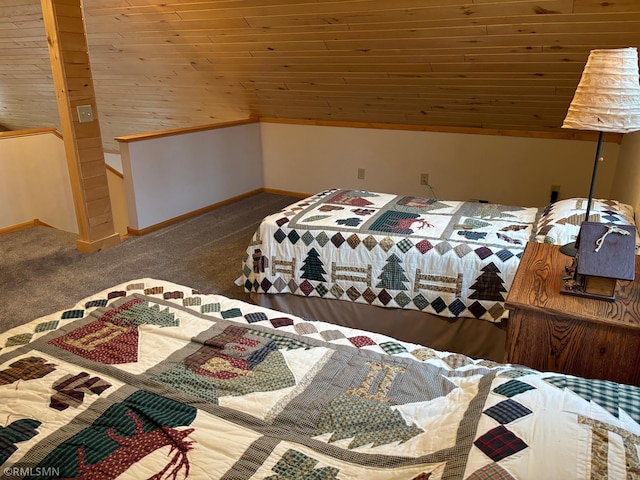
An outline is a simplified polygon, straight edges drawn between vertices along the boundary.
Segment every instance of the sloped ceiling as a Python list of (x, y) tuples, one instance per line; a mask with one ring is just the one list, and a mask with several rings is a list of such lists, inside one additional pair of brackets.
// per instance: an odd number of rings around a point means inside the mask
[[(106, 149), (118, 149), (114, 137), (242, 119), (251, 116), (299, 119), (464, 127), (533, 131), (559, 130), (590, 49), (640, 46), (640, 2), (636, 0), (517, 0), (334, 0), (208, 0), (84, 0), (84, 9), (90, 58), (103, 141)], [(1, 0), (0, 5), (0, 123), (12, 129), (60, 126), (46, 40), (39, 0)]]

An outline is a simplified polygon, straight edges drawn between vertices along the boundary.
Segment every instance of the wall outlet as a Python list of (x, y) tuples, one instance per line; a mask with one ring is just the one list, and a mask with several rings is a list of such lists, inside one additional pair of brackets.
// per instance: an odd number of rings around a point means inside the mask
[(94, 118), (93, 111), (91, 105), (81, 105), (76, 107), (78, 116), (79, 123), (93, 122)]
[(422, 173), (420, 176), (420, 185), (424, 185), (428, 186), (429, 184), (429, 174), (427, 173)]
[(358, 168), (357, 177), (359, 179), (364, 179), (365, 177), (365, 169), (363, 168)]

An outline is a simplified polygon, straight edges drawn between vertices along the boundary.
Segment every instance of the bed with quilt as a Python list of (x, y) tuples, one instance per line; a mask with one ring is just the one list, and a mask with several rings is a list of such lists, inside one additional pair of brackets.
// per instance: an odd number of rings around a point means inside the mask
[(0, 335), (0, 471), (3, 479), (34, 478), (140, 479), (332, 479), (429, 480), (635, 478), (640, 468), (637, 451), (640, 437), (640, 389), (633, 386), (539, 371), (436, 350), (371, 332), (308, 320), (161, 280), (145, 278), (114, 286), (63, 310), (38, 319)]
[[(374, 331), (437, 348), (499, 361), (503, 360), (507, 313), (504, 303), (527, 241), (547, 242), (562, 245), (575, 240), (586, 209), (586, 199), (563, 200), (542, 208), (441, 200), (358, 190), (332, 189), (299, 201), (263, 220), (246, 251), (239, 282), (258, 304), (306, 317)], [(614, 200), (594, 200), (589, 220), (619, 224), (634, 224), (633, 208)]]

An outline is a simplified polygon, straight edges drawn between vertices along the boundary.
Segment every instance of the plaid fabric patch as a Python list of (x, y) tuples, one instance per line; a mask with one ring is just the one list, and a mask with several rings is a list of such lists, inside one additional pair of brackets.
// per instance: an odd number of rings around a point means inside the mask
[(126, 292), (124, 291), (111, 291), (113, 292), (109, 292), (107, 296), (108, 299), (112, 299), (126, 296)]
[(293, 320), (289, 318), (285, 317), (277, 317), (279, 318), (274, 318), (270, 320), (271, 324), (276, 328), (284, 327), (286, 326), (293, 325)]
[(438, 313), (440, 313), (446, 309), (447, 307), (446, 303), (444, 301), (441, 297), (437, 297), (432, 303), (431, 301), (431, 307)]
[[(379, 293), (378, 298), (383, 305), (387, 305), (391, 300), (392, 296), (384, 289)], [(367, 293), (365, 290), (365, 294)], [(367, 298), (366, 296), (365, 299)]]
[(324, 232), (322, 232), (316, 236), (316, 242), (321, 246), (325, 246), (330, 240), (330, 239), (326, 233)]
[(506, 424), (533, 413), (528, 408), (517, 402), (509, 398), (485, 410), (483, 413), (489, 416), (501, 424)]
[(340, 339), (345, 338), (344, 334), (338, 330), (328, 330), (326, 331), (320, 332), (320, 336), (327, 341), (332, 341)]
[(404, 346), (398, 343), (394, 342), (384, 342), (379, 344), (379, 346), (388, 354), (392, 354), (390, 355), (396, 354), (403, 353), (408, 351)]
[(9, 347), (28, 344), (31, 340), (34, 334), (28, 333), (23, 334), (17, 335), (7, 338), (5, 345), (5, 347)]
[(462, 258), (474, 250), (466, 244), (460, 244), (454, 248), (454, 252), (458, 255), (458, 257)]
[(377, 297), (374, 291), (369, 288), (368, 288), (363, 292), (362, 297), (369, 303), (373, 303)]
[(133, 283), (126, 286), (127, 291), (134, 290), (140, 290), (144, 289), (144, 283), (140, 282), (141, 283)]
[(302, 236), (301, 238), (303, 242), (307, 246), (308, 246), (313, 242), (314, 238), (314, 236), (308, 231), (306, 231)]
[(278, 348), (279, 349), (293, 349), (302, 348), (307, 349), (312, 347), (309, 344), (277, 334), (273, 333), (260, 331), (251, 329), (248, 329), (248, 332), (256, 336), (266, 338), (274, 341)]
[(311, 323), (305, 323), (300, 323), (295, 325), (294, 328), (297, 333), (301, 335), (304, 335), (316, 333), (318, 331), (316, 327)]
[(68, 310), (62, 313), (61, 319), (68, 319), (81, 318), (84, 316), (84, 312), (86, 312), (82, 309), (78, 309), (74, 310)]
[(108, 301), (105, 299), (101, 299), (97, 300), (93, 300), (85, 303), (84, 307), (87, 309), (95, 307), (103, 307), (107, 305)]
[(183, 306), (197, 306), (201, 305), (202, 299), (199, 297), (188, 297), (183, 299)]
[(433, 245), (426, 239), (419, 242), (415, 245), (417, 250), (424, 254), (433, 248)]
[(470, 299), (505, 301), (502, 292), (506, 292), (502, 279), (499, 274), (501, 273), (492, 261), (481, 269), (483, 273), (476, 277), (474, 283), (468, 288), (476, 290), (474, 291), (476, 292), (469, 296)]
[(508, 260), (512, 257), (514, 256), (514, 254), (508, 250), (504, 249), (503, 249), (496, 253), (496, 255), (500, 260), (504, 262)]
[(282, 229), (278, 229), (274, 234), (274, 238), (278, 243), (282, 243), (282, 242), (286, 237), (286, 235)]
[(396, 246), (399, 250), (405, 253), (410, 250), (413, 246), (413, 244), (409, 239), (405, 238), (404, 239), (397, 243)]
[(365, 247), (370, 251), (377, 246), (378, 242), (377, 241), (373, 236), (369, 235), (362, 242)]
[(493, 254), (493, 251), (488, 248), (483, 246), (476, 249), (475, 248), (475, 253), (477, 254), (479, 258), (485, 260), (483, 259), (487, 258)]
[(503, 371), (498, 376), (513, 378), (517, 378), (535, 373), (534, 371), (520, 368), (515, 368)]
[(184, 297), (184, 293), (180, 291), (176, 291), (172, 292), (165, 292), (163, 295), (163, 299), (180, 299)]
[(145, 295), (151, 295), (158, 294), (162, 294), (164, 290), (164, 287), (160, 286), (155, 287), (149, 288), (148, 288), (144, 290)]
[(393, 298), (395, 301), (399, 306), (404, 307), (410, 303), (411, 302), (411, 298), (406, 294), (403, 292), (401, 292)]
[(556, 376), (543, 379), (559, 388), (566, 388), (587, 401), (593, 401), (617, 418), (619, 417), (619, 409), (623, 409), (630, 417), (637, 421), (640, 421), (640, 388), (628, 385), (621, 385), (610, 381), (602, 380), (591, 380), (574, 377), (566, 377)]
[(282, 292), (287, 286), (286, 282), (280, 277), (279, 277), (273, 282), (273, 286), (278, 292)]
[(301, 291), (307, 296), (311, 294), (313, 292), (314, 288), (314, 287), (309, 281), (305, 279), (299, 286)]
[(48, 321), (50, 322), (45, 322), (41, 323), (36, 326), (35, 331), (37, 333), (50, 330), (53, 330), (57, 328), (59, 324), (59, 321)]
[(456, 298), (448, 307), (450, 311), (455, 315), (453, 316), (458, 316), (467, 308), (461, 300)]
[(640, 423), (640, 388), (629, 385), (619, 385), (619, 405), (631, 418)]
[(366, 336), (354, 336), (356, 337), (351, 337), (347, 339), (355, 346), (359, 348), (363, 347), (368, 346), (376, 345), (376, 342), (372, 340), (372, 339)]
[(326, 295), (328, 292), (329, 291), (325, 285), (321, 283), (316, 288), (316, 293), (320, 296), (322, 297)]
[(451, 354), (444, 358), (443, 361), (448, 364), (450, 368), (454, 369), (468, 365), (474, 362), (468, 357), (464, 355), (460, 354)]
[(355, 287), (351, 286), (346, 292), (347, 296), (353, 301), (356, 301), (361, 295), (360, 293)]
[(359, 245), (361, 241), (358, 235), (357, 234), (353, 234), (347, 238), (347, 242), (349, 246), (353, 249), (354, 249)]
[(497, 462), (514, 454), (528, 447), (526, 443), (502, 425), (499, 425), (474, 441), (474, 444), (484, 453), (493, 460)]
[(268, 318), (265, 313), (261, 312), (256, 312), (258, 313), (251, 313), (244, 315), (244, 317), (247, 321), (249, 323), (255, 323), (261, 321), (268, 320)]
[(336, 298), (340, 298), (344, 292), (344, 289), (337, 284), (335, 284), (331, 287), (330, 291), (332, 295)]
[(493, 389), (493, 392), (506, 397), (512, 397), (525, 392), (529, 390), (536, 389), (533, 386), (518, 380), (513, 379)]
[(467, 480), (515, 480), (515, 478), (511, 475), (502, 467), (497, 463), (491, 463), (477, 470), (468, 477), (467, 476)]
[(429, 305), (429, 301), (421, 294), (418, 294), (415, 298), (414, 296), (413, 302), (419, 310), (423, 310)]
[(221, 308), (221, 307), (220, 303), (215, 302), (217, 303), (211, 303), (202, 305), (201, 308), (201, 313), (205, 313), (220, 312)]
[(476, 301), (468, 307), (468, 310), (473, 314), (475, 318), (481, 318), (487, 311), (485, 307), (480, 303)]
[(391, 238), (387, 237), (384, 238), (384, 239), (379, 242), (380, 247), (386, 252), (387, 252), (393, 247), (394, 243), (394, 242)]
[(238, 317), (242, 316), (242, 311), (238, 308), (231, 308), (233, 309), (226, 310), (221, 312), (222, 317), (225, 319)]
[(331, 241), (337, 249), (338, 248), (345, 242), (345, 241), (344, 237), (339, 233), (337, 233), (331, 237)]
[(266, 278), (264, 278), (260, 284), (260, 289), (261, 287), (263, 291), (266, 292), (270, 289), (272, 285), (271, 281)]
[(434, 247), (437, 252), (441, 255), (445, 254), (453, 248), (452, 245), (445, 241), (439, 243)]
[(296, 230), (293, 230), (289, 232), (288, 237), (291, 243), (295, 245), (300, 238), (300, 237)]

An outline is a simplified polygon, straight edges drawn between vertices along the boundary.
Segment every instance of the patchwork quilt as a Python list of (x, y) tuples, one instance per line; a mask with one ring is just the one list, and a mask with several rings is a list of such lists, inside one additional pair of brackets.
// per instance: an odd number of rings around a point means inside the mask
[(448, 201), (354, 190), (335, 189), (324, 192), (294, 204), (282, 211), (264, 219), (248, 248), (243, 269), (245, 291), (263, 293), (289, 293), (338, 299), (380, 306), (420, 310), (451, 317), (468, 316), (496, 322), (507, 316), (504, 302), (526, 244), (534, 235), (540, 209), (469, 202)]
[[(355, 190), (331, 189), (295, 203), (263, 220), (247, 249), (238, 284), (243, 284), (246, 292), (267, 293), (286, 293), (343, 300), (379, 306), (418, 310), (449, 317), (470, 317), (497, 322), (508, 316), (504, 303), (527, 242), (534, 241), (564, 244), (574, 240), (585, 213), (585, 199), (564, 200), (544, 209), (470, 202), (449, 201)], [(606, 223), (633, 224), (633, 210), (627, 205), (614, 201), (594, 201), (591, 218)]]
[(0, 470), (2, 478), (173, 479), (369, 479), (373, 480), (635, 478), (640, 468), (640, 389), (632, 386), (537, 371), (434, 350), (372, 333), (303, 319), (168, 282), (146, 278), (118, 285), (79, 302), (74, 306), (0, 335)]

